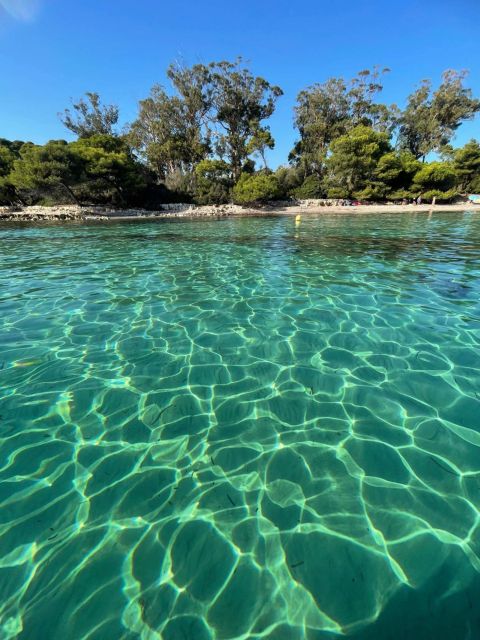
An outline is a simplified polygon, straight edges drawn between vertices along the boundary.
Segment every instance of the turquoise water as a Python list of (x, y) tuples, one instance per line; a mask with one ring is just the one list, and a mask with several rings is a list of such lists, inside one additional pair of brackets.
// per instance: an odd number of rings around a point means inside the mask
[(472, 640), (480, 636), (480, 218), (479, 214), (304, 216), (299, 226), (289, 217), (204, 221), (0, 227), (0, 639), (45, 640), (186, 640), (266, 638), (273, 640), (332, 640), (343, 637), (365, 640)]

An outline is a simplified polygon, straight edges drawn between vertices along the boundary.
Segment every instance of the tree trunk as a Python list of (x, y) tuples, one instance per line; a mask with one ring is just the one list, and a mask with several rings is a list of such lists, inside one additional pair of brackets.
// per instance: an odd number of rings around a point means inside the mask
[[(14, 186), (14, 195), (18, 200), (21, 204), (21, 205), (26, 206), (27, 204), (27, 203), (20, 195), (17, 189)], [(13, 201), (12, 204), (14, 204)]]
[(268, 169), (267, 163), (265, 155), (265, 150), (262, 149), (260, 152), (261, 157), (264, 164), (264, 166), (265, 170), (269, 170)]
[(70, 187), (64, 183), (60, 183), (62, 187), (66, 190), (76, 205), (80, 206), (80, 203), (78, 199)]

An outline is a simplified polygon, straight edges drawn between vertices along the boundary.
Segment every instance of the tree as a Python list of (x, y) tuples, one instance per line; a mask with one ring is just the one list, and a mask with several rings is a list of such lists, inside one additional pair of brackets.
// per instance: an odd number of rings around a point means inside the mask
[(375, 67), (373, 71), (365, 70), (358, 73), (356, 77), (349, 81), (342, 78), (331, 78), (321, 84), (316, 84), (300, 92), (297, 98), (297, 104), (295, 108), (295, 124), (299, 131), (300, 137), (289, 157), (291, 162), (303, 168), (305, 176), (315, 172), (321, 177), (325, 169), (325, 163), (331, 143), (358, 125), (368, 126), (376, 131), (391, 133), (396, 125), (399, 111), (395, 105), (388, 106), (377, 102), (377, 96), (382, 90), (381, 76), (390, 70)]
[(374, 171), (374, 180), (380, 182), (385, 186), (384, 195), (388, 197), (401, 198), (410, 196), (409, 189), (411, 188), (414, 175), (419, 171), (422, 165), (409, 151), (392, 151), (380, 157)]
[(279, 185), (279, 197), (284, 198), (293, 195), (296, 188), (300, 186), (302, 182), (302, 174), (298, 167), (292, 166), (281, 166), (274, 172)]
[(87, 138), (96, 135), (115, 135), (115, 126), (118, 122), (119, 116), (119, 108), (115, 105), (102, 105), (99, 94), (94, 92), (86, 92), (85, 98), (81, 98), (77, 103), (73, 103), (73, 112), (68, 108), (59, 116), (65, 127), (81, 138)]
[(238, 204), (257, 204), (266, 202), (277, 198), (279, 194), (279, 186), (278, 181), (275, 175), (266, 173), (248, 174), (243, 173), (233, 189), (234, 202)]
[(306, 177), (302, 184), (294, 190), (294, 194), (296, 198), (303, 199), (316, 199), (321, 198), (324, 194), (324, 190), (322, 182), (318, 175), (314, 174)]
[(207, 159), (217, 159), (228, 162), (235, 180), (254, 166), (250, 155), (260, 155), (266, 168), (266, 150), (274, 147), (274, 141), (270, 131), (264, 122), (274, 111), (276, 102), (282, 91), (262, 78), (253, 76), (240, 58), (233, 62), (225, 61), (194, 65), (190, 67), (178, 64), (171, 65), (166, 72), (174, 90), (170, 93), (158, 85), (154, 86), (149, 97), (141, 102), (138, 116), (131, 126), (128, 136), (130, 143), (137, 154), (155, 173), (159, 182), (163, 182), (170, 187), (178, 185), (186, 186), (188, 191), (193, 191), (195, 165)]
[(265, 169), (269, 169), (266, 158), (266, 153), (267, 149), (273, 149), (275, 145), (275, 142), (268, 127), (261, 127), (257, 122), (254, 126), (254, 131), (247, 145), (247, 154), (258, 154), (262, 160)]
[(456, 178), (455, 170), (452, 166), (446, 163), (438, 162), (432, 162), (423, 165), (415, 175), (413, 180), (414, 184), (426, 189), (439, 189), (448, 190), (454, 186)]
[(221, 160), (209, 160), (207, 159), (200, 162), (195, 169), (196, 186), (195, 195), (195, 199), (198, 204), (220, 204), (228, 202), (230, 198), (230, 193), (233, 186), (233, 177), (229, 165), (225, 162)]
[(311, 173), (322, 175), (329, 145), (334, 140), (347, 132), (350, 109), (350, 104), (348, 99), (346, 82), (341, 78), (332, 78), (321, 84), (316, 84), (300, 92), (297, 98), (297, 104), (295, 108), (295, 124), (299, 131), (300, 137), (289, 157), (291, 162), (301, 167), (305, 176)]
[(16, 158), (16, 154), (11, 149), (10, 143), (6, 140), (0, 139), (0, 204), (11, 204), (15, 199), (15, 189), (9, 178), (9, 176), (14, 166), (14, 162)]
[(331, 154), (327, 160), (327, 186), (331, 197), (345, 197), (353, 195), (366, 187), (368, 182), (373, 176), (378, 162), (383, 155), (391, 150), (388, 134), (376, 132), (371, 128), (364, 125), (359, 125), (336, 140), (331, 145)]
[(480, 191), (480, 145), (476, 140), (472, 140), (463, 147), (453, 151), (452, 156), (454, 169), (457, 175), (457, 183), (461, 192), (476, 192)]
[(243, 64), (242, 58), (238, 58), (235, 62), (224, 61), (211, 63), (208, 67), (208, 79), (210, 87), (211, 109), (210, 123), (213, 128), (210, 133), (214, 140), (216, 150), (220, 157), (227, 159), (230, 164), (235, 180), (239, 179), (243, 164), (253, 150), (259, 150), (259, 136), (263, 136), (263, 141), (267, 140), (267, 146), (273, 145), (273, 139), (267, 135), (267, 129), (263, 128), (261, 123), (273, 114), (278, 98), (284, 93), (279, 87), (272, 85), (266, 80), (260, 77), (255, 77)]
[(212, 90), (209, 71), (205, 65), (199, 64), (189, 67), (176, 63), (170, 65), (167, 71), (167, 76), (171, 81), (176, 92), (183, 105), (183, 118), (185, 125), (188, 144), (196, 153), (201, 160), (211, 151), (210, 134), (208, 126), (210, 112), (212, 104)]
[(204, 108), (203, 104), (197, 108), (194, 99), (190, 102), (179, 96), (169, 96), (161, 86), (156, 85), (152, 88), (150, 96), (141, 102), (138, 116), (131, 126), (128, 137), (132, 146), (140, 156), (156, 174), (158, 179), (164, 181), (170, 175), (178, 171), (182, 173), (193, 171), (194, 165), (206, 157), (208, 150), (208, 144), (203, 140), (201, 131)]
[(87, 138), (80, 139), (70, 145), (72, 152), (81, 160), (85, 177), (83, 189), (84, 196), (91, 199), (99, 199), (126, 204), (135, 197), (136, 192), (145, 187), (145, 182), (142, 169), (133, 157), (125, 140), (117, 137), (106, 135), (97, 135)]
[(61, 190), (64, 195), (58, 196), (63, 200), (66, 195), (68, 200), (78, 203), (78, 199), (73, 190), (74, 186), (80, 181), (83, 170), (83, 164), (81, 160), (68, 143), (62, 140), (53, 140), (42, 146), (27, 143), (20, 149), (20, 158), (14, 161), (14, 167), (9, 178), (12, 184), (19, 190), (39, 190), (40, 192), (57, 193)]
[(352, 127), (361, 124), (371, 127), (374, 131), (391, 133), (397, 124), (399, 112), (396, 105), (387, 105), (377, 102), (376, 98), (383, 91), (382, 76), (390, 72), (389, 68), (379, 69), (381, 67), (375, 66), (372, 71), (368, 69), (358, 72), (357, 76), (350, 81), (350, 88), (347, 95), (350, 105), (350, 119)]
[(442, 146), (449, 143), (458, 127), (465, 121), (473, 118), (480, 109), (480, 100), (474, 98), (471, 89), (464, 88), (464, 81), (468, 75), (465, 71), (446, 70), (442, 77), (442, 82), (437, 90), (432, 93), (431, 81), (426, 80), (409, 96), (407, 106), (400, 117), (400, 134), (399, 139), (401, 147), (408, 149), (417, 158), (425, 159), (430, 152), (440, 150)]

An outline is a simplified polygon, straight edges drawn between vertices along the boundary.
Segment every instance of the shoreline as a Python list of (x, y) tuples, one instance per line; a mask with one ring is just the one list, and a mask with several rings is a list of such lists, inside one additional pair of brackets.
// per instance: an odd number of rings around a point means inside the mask
[(333, 214), (357, 214), (424, 213), (428, 214), (450, 212), (480, 212), (480, 205), (469, 203), (427, 205), (429, 204), (413, 205), (374, 204), (368, 205), (346, 206), (331, 204), (318, 204), (313, 201), (306, 201), (293, 204), (281, 202), (255, 208), (236, 205), (212, 205), (206, 206), (184, 205), (165, 205), (165, 209), (156, 210), (136, 209), (117, 209), (89, 206), (56, 206), (50, 207), (34, 206), (15, 209), (0, 206), (0, 222), (51, 222), (72, 221), (81, 222), (139, 220), (212, 219), (233, 217), (302, 216)]

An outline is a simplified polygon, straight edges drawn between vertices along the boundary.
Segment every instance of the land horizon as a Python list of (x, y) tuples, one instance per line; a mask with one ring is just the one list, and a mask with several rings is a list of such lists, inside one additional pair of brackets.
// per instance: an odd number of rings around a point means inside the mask
[(229, 204), (217, 205), (199, 205), (184, 203), (172, 207), (168, 204), (157, 209), (104, 207), (93, 205), (61, 205), (14, 207), (0, 207), (0, 223), (11, 222), (21, 222), (76, 221), (106, 221), (113, 222), (139, 220), (147, 221), (185, 219), (218, 219), (228, 217), (242, 217), (289, 216), (298, 218), (297, 224), (305, 217), (334, 214), (344, 215), (351, 214), (359, 215), (368, 214), (436, 214), (454, 212), (463, 212), (480, 213), (480, 205), (469, 201), (449, 204), (436, 204), (366, 203), (345, 205), (333, 202), (329, 203), (309, 200), (293, 202), (280, 201), (254, 206)]

